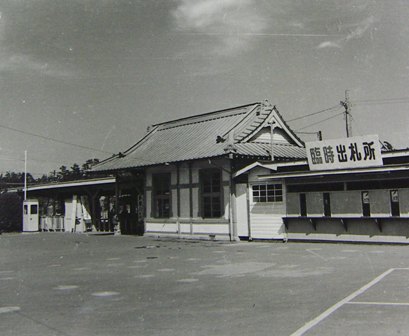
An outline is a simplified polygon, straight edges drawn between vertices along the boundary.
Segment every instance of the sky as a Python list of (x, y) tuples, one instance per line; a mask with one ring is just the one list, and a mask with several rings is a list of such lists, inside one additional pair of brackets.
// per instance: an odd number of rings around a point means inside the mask
[[(175, 119), (266, 100), (276, 106), (289, 125), (306, 141), (315, 141), (316, 135), (303, 133), (322, 131), (324, 139), (345, 137), (345, 124), (341, 103), (347, 90), (351, 103), (352, 135), (377, 134), (396, 148), (409, 148), (409, 91), (409, 7), (406, 0), (304, 0), (0, 0), (0, 173), (24, 170), (24, 151), (27, 151), (27, 170), (36, 177), (75, 163), (81, 164), (91, 158), (103, 159), (128, 148), (144, 135), (149, 125)], [(308, 118), (298, 118), (325, 110)]]

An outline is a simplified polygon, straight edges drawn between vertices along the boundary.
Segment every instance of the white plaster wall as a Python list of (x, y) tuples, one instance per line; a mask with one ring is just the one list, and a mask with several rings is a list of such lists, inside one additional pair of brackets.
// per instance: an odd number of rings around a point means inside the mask
[(248, 223), (247, 199), (247, 184), (236, 184), (236, 211), (237, 233), (238, 236), (247, 237), (249, 236)]
[(73, 223), (72, 215), (73, 209), (72, 210), (73, 203), (72, 198), (65, 200), (65, 215), (64, 219), (65, 225), (65, 231), (68, 232), (72, 232), (74, 228), (75, 224), (76, 223)]

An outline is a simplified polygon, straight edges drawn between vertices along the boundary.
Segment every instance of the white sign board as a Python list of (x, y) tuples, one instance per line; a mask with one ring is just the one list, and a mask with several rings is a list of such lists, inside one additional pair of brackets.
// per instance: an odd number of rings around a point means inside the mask
[(306, 143), (307, 156), (310, 170), (327, 170), (351, 168), (382, 166), (383, 164), (381, 153), (380, 143), (377, 135), (368, 135), (366, 136), (345, 138), (343, 139), (335, 139), (320, 141)]

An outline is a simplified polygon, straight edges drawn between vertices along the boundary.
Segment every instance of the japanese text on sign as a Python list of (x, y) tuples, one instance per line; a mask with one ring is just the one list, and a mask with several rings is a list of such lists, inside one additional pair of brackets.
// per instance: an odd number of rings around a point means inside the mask
[(310, 170), (318, 170), (337, 169), (348, 168), (367, 167), (380, 166), (383, 164), (378, 136), (374, 135), (369, 135), (365, 136), (321, 141), (306, 143), (307, 156)]

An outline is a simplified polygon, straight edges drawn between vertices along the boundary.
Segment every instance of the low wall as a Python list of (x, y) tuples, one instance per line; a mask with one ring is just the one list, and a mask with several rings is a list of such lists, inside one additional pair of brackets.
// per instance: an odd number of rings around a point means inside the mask
[(226, 240), (230, 239), (229, 222), (225, 220), (207, 220), (199, 219), (195, 220), (185, 219), (181, 219), (178, 221), (175, 219), (162, 220), (158, 219), (147, 219), (145, 223), (145, 236), (177, 237), (192, 238), (205, 238), (221, 240)]
[(310, 220), (306, 218), (292, 218), (287, 221), (287, 238), (290, 240), (304, 240), (327, 241), (374, 242), (383, 243), (409, 243), (409, 218), (384, 218), (377, 221), (373, 218), (359, 218), (355, 219), (349, 218), (343, 222), (339, 219), (334, 218), (330, 219), (325, 218)]

